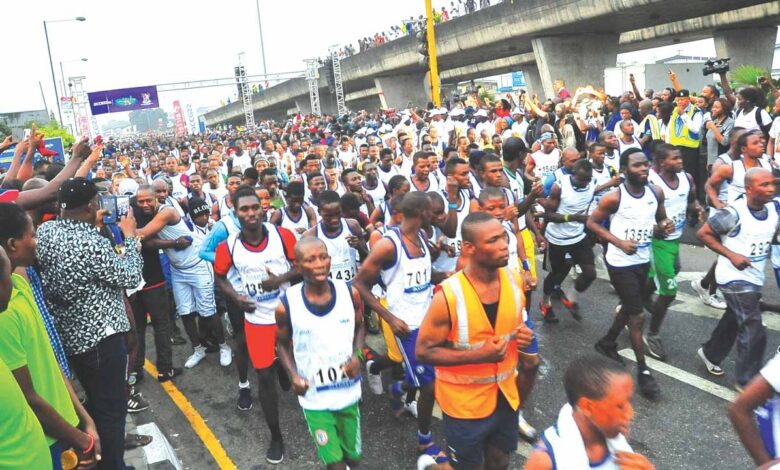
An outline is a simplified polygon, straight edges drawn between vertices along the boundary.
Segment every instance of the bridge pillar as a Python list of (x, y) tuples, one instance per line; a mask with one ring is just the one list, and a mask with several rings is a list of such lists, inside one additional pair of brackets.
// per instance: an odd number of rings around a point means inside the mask
[(731, 57), (730, 65), (732, 70), (741, 65), (751, 65), (771, 71), (774, 53), (774, 47), (777, 34), (777, 27), (773, 26), (758, 27), (716, 30), (713, 35), (717, 56), (720, 58)]
[(426, 73), (411, 73), (409, 74), (404, 74), (374, 78), (375, 85), (379, 92), (379, 97), (383, 107), (396, 108), (406, 108), (409, 101), (415, 106), (424, 107), (431, 100), (429, 91), (430, 89)]
[(616, 66), (619, 41), (619, 35), (614, 33), (603, 34), (572, 34), (561, 36), (540, 37), (532, 39), (532, 46), (545, 95), (550, 98), (555, 96), (553, 81), (560, 79), (565, 80), (566, 88), (573, 93), (577, 87), (591, 85), (595, 88), (604, 87), (604, 68)]
[(540, 75), (539, 70), (536, 64), (526, 64), (521, 67), (521, 70), (526, 83), (527, 93), (532, 97), (535, 93), (542, 101), (545, 96), (545, 92)]

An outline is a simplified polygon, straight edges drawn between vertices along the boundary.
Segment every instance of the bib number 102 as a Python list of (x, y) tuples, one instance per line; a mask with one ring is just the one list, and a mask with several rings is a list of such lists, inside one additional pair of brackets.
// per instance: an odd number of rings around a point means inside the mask
[(348, 378), (345, 373), (341, 368), (337, 370), (335, 367), (329, 367), (327, 368), (322, 368), (316, 372), (315, 377), (320, 384), (332, 384), (338, 381), (346, 380)]

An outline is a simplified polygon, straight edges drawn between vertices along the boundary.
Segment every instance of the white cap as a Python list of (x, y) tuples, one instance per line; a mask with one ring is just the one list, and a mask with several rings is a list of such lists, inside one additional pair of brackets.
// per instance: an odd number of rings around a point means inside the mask
[(483, 109), (480, 109), (473, 115), (481, 117), (486, 117), (488, 116), (487, 111)]
[(465, 115), (465, 111), (461, 108), (455, 108), (449, 112), (449, 115), (455, 117), (459, 116), (463, 116)]
[(356, 134), (361, 135), (365, 135), (366, 133), (367, 132), (365, 127), (362, 127), (356, 131)]
[(118, 187), (118, 194), (126, 196), (135, 196), (139, 188), (139, 184), (135, 180), (131, 178), (124, 178), (120, 183)]
[(441, 112), (437, 109), (433, 109), (433, 110), (429, 112), (429, 116), (434, 116), (441, 115)]

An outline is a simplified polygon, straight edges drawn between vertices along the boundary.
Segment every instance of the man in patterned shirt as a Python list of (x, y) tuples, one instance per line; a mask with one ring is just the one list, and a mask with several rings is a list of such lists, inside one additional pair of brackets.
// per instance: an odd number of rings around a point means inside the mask
[(139, 249), (140, 244), (135, 235), (136, 223), (131, 212), (118, 223), (125, 238), (126, 251), (121, 257), (115, 252), (108, 240), (100, 235), (95, 227), (99, 220), (97, 188), (93, 183), (83, 178), (73, 178), (63, 183), (58, 193), (58, 204), (61, 211), (59, 219), (42, 224), (38, 230), (37, 256), (46, 300), (74, 372), (87, 393), (87, 410), (94, 418), (102, 446), (102, 468), (123, 468), (125, 423), (127, 408), (126, 368), (128, 359), (125, 335), (130, 329), (123, 298), (123, 289), (136, 287), (141, 281), (142, 260)]

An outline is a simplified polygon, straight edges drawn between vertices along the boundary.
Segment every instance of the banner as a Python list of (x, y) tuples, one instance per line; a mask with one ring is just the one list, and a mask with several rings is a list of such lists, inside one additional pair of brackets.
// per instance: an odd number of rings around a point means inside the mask
[(158, 95), (156, 86), (146, 86), (131, 88), (110, 90), (88, 93), (88, 97), (92, 115), (96, 115), (117, 112), (124, 112), (134, 110), (155, 108), (159, 107)]
[(522, 88), (527, 86), (523, 72), (519, 71), (515, 72), (512, 72), (512, 87), (515, 88)]
[[(56, 152), (57, 154), (52, 157), (54, 162), (65, 163), (65, 153), (63, 143), (60, 137), (48, 138), (44, 139), (44, 145), (47, 150)], [(15, 144), (1, 153), (0, 154), (0, 167), (7, 170), (11, 165), (16, 148), (16, 144)], [(33, 159), (34, 163), (44, 158), (36, 149)]]
[(184, 116), (180, 104), (181, 103), (177, 100), (173, 102), (174, 112), (174, 121), (175, 135), (180, 138), (185, 136), (187, 132)]

